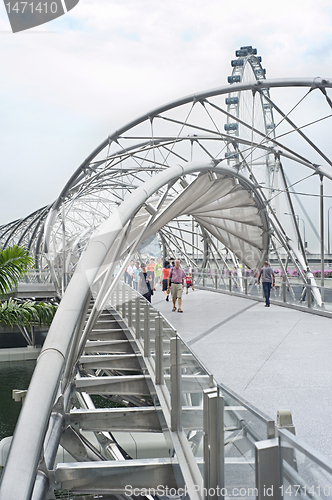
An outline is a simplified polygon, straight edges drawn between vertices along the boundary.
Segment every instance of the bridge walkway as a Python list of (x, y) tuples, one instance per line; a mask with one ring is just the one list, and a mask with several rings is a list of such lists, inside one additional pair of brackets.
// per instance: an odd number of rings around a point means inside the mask
[(152, 303), (169, 321), (214, 376), (217, 381), (227, 386), (273, 419), (276, 419), (277, 409), (291, 409), (297, 435), (327, 457), (332, 457), (332, 429), (331, 423), (332, 403), (331, 393), (332, 381), (331, 352), (332, 348), (332, 319), (275, 305), (265, 309), (263, 302), (205, 290), (190, 291), (183, 299), (183, 314), (171, 311), (173, 303), (166, 301), (159, 285), (152, 299)]

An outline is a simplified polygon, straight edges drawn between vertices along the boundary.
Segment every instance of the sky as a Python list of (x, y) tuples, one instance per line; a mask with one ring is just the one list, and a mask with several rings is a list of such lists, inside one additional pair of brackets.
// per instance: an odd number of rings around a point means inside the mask
[(235, 56), (235, 50), (244, 44), (256, 47), (266, 69), (268, 78), (332, 76), (332, 8), (330, 0), (281, 0), (277, 2), (255, 1), (189, 0), (161, 2), (157, 0), (80, 0), (77, 6), (64, 16), (41, 26), (19, 33), (12, 34), (3, 2), (0, 6), (0, 149), (1, 153), (0, 224), (25, 216), (55, 199), (70, 176), (82, 162), (110, 133), (136, 117), (162, 104), (195, 92), (228, 84), (227, 77), (231, 72), (230, 62)]

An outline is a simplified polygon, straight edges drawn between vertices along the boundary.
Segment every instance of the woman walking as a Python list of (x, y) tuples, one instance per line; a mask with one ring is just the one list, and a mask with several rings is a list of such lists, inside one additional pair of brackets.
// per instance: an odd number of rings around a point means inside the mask
[(169, 294), (168, 281), (170, 270), (170, 264), (167, 260), (166, 262), (165, 260), (164, 265), (161, 271), (162, 286), (162, 290), (165, 294), (166, 296), (166, 301), (169, 301)]
[(138, 286), (138, 290), (140, 294), (144, 297), (151, 303), (151, 297), (153, 293), (151, 286), (151, 280), (148, 278), (146, 269), (145, 264), (142, 263), (141, 266), (142, 270), (139, 275)]

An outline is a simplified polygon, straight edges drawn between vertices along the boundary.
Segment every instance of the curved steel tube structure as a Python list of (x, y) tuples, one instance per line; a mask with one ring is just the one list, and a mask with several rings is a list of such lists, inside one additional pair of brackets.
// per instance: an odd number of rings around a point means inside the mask
[[(264, 259), (268, 250), (269, 236), (268, 220), (263, 201), (250, 182), (231, 167), (223, 167), (213, 162), (205, 164), (188, 164), (184, 167), (175, 166), (161, 172), (135, 190), (101, 226), (91, 238), (85, 251), (63, 297), (38, 360), (11, 447), (1, 488), (0, 499), (30, 499), (34, 484), (50, 414), (59, 390), (64, 393), (73, 372), (77, 359), (83, 351), (89, 333), (117, 280), (113, 273), (116, 264), (131, 256), (142, 240), (152, 231), (154, 224), (158, 229), (181, 213), (189, 211), (192, 204), (192, 193), (196, 192), (195, 202), (201, 197), (213, 196), (213, 191), (220, 190), (229, 179), (239, 181), (234, 184), (238, 198), (243, 194), (247, 199), (246, 209), (259, 213), (260, 226), (262, 230), (260, 245), (255, 237), (253, 254), (249, 258), (257, 258), (259, 263)], [(189, 185), (177, 199), (167, 202), (167, 193), (162, 194), (156, 202), (155, 196), (164, 186), (171, 186), (185, 175), (198, 173), (202, 174)], [(86, 310), (83, 306), (90, 298), (93, 285), (104, 274), (103, 281), (96, 299), (96, 305), (82, 334), (78, 327), (84, 319)], [(13, 473), (18, 470), (22, 471), (19, 482), (12, 481)], [(157, 207), (151, 212), (149, 200)]]
[[(274, 227), (273, 238), (277, 236), (276, 247), (289, 254), (304, 280), (310, 279), (303, 242), (299, 257), (294, 251), (295, 245), (289, 244), (289, 238), (299, 239), (300, 233), (294, 216), (295, 233), (288, 235), (282, 227), (282, 218), (275, 207), (276, 200), (287, 197), (286, 204), (289, 212), (292, 193), (288, 187), (286, 171), (295, 164), (307, 167), (304, 177), (311, 171), (321, 177), (331, 179), (330, 160), (303, 132), (303, 126), (296, 126), (270, 98), (269, 89), (301, 88), (308, 89), (308, 95), (314, 90), (320, 91), (323, 99), (327, 101), (326, 90), (332, 86), (331, 81), (324, 79), (291, 79), (269, 80), (262, 78), (253, 81), (238, 83), (191, 95), (155, 109), (124, 126), (112, 134), (100, 144), (73, 174), (54, 203), (21, 220), (1, 227), (0, 232), (1, 246), (19, 242), (32, 250), (39, 268), (50, 267), (59, 293), (65, 289), (67, 274), (76, 267), (80, 255), (87, 244), (90, 235), (131, 192), (156, 173), (179, 161), (183, 165), (190, 161), (211, 159), (232, 165), (250, 179), (268, 204), (270, 216)], [(221, 260), (215, 248), (216, 237), (193, 216), (192, 228), (182, 227), (179, 221), (159, 233), (168, 244), (167, 253), (171, 255), (179, 254), (189, 266)], [(244, 121), (239, 109), (232, 115), (229, 108), (222, 105), (223, 96), (241, 95), (249, 92), (252, 96), (258, 95), (263, 110), (281, 116), (280, 123), (274, 128), (264, 119), (261, 125), (255, 123), (255, 119)], [(283, 141), (282, 137), (291, 133), (300, 136), (306, 146), (310, 145), (314, 154), (311, 159)], [(269, 167), (273, 157), (273, 182), (262, 183), (255, 165), (259, 161)], [(221, 130), (223, 122), (230, 122), (239, 124), (240, 134), (235, 136)], [(287, 124), (289, 131), (278, 136), (278, 127)], [(234, 151), (238, 157), (222, 157), (226, 151)], [(204, 246), (200, 245), (198, 239), (204, 239)], [(282, 168), (286, 175), (280, 176)], [(234, 250), (224, 242), (225, 247)], [(189, 236), (183, 237), (186, 230)], [(173, 195), (177, 195), (174, 186)]]
[[(37, 364), (15, 434), (2, 482), (0, 500), (27, 500), (31, 497), (52, 409), (59, 397), (66, 398), (79, 359), (84, 351), (87, 339), (127, 263), (143, 241), (156, 234), (160, 235), (165, 254), (181, 256), (189, 268), (200, 264), (211, 268), (230, 267), (225, 255), (231, 255), (232, 264), (240, 277), (242, 265), (256, 271), (272, 251), (285, 272), (286, 262), (291, 261), (305, 283), (311, 283), (316, 304), (321, 305), (322, 301), (307, 261), (305, 243), (301, 237), (294, 207), (294, 194), (286, 171), (296, 172), (297, 179), (292, 178), (292, 185), (313, 174), (320, 179), (321, 207), (323, 200), (323, 179), (332, 180), (332, 161), (305, 133), (306, 124), (297, 124), (270, 97), (270, 89), (305, 89), (306, 95), (296, 96), (296, 107), (316, 89), (331, 112), (331, 101), (327, 94), (332, 82), (325, 79), (291, 79), (267, 80), (263, 77), (249, 82), (242, 82), (194, 94), (157, 108), (124, 126), (106, 138), (75, 171), (54, 203), (35, 212), (26, 218), (0, 227), (1, 246), (17, 243), (25, 246), (33, 252), (38, 268), (49, 267), (62, 300)], [(251, 93), (254, 110), (254, 95), (259, 96), (261, 107), (268, 110), (271, 120), (278, 115), (279, 123), (257, 124), (253, 116), (245, 120), (238, 107), (234, 113), (223, 101), (225, 95), (241, 95)], [(292, 217), (295, 232), (291, 235), (286, 232), (275, 205), (276, 196), (283, 199)], [(257, 162), (270, 166), (273, 158), (273, 181), (263, 184), (257, 172)], [(85, 326), (84, 321), (92, 290), (98, 285), (94, 307)], [(240, 134), (229, 134), (225, 122), (239, 125)], [(283, 140), (293, 134), (306, 146), (303, 154), (300, 143)], [(67, 286), (67, 274), (74, 270), (73, 276)], [(12, 481), (18, 469), (21, 481)], [(61, 435), (61, 425), (56, 433), (56, 441)], [(321, 236), (321, 248), (324, 253), (324, 241)], [(291, 240), (298, 239), (298, 246)]]

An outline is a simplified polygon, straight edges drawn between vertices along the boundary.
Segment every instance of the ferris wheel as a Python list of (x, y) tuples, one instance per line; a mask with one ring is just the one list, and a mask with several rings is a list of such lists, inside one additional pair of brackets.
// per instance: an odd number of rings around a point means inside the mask
[[(240, 165), (240, 170), (258, 183), (269, 199), (279, 187), (278, 175), (279, 171), (275, 155), (260, 149), (259, 145), (266, 144), (276, 139), (273, 107), (270, 101), (270, 89), (266, 87), (259, 92), (252, 89), (244, 91), (237, 89), (231, 90), (225, 100), (227, 108), (227, 122), (224, 126), (224, 129), (231, 139), (228, 145), (225, 157), (230, 165)], [(231, 60), (232, 73), (228, 78), (228, 82), (231, 86), (235, 83), (257, 82), (257, 86), (266, 79), (266, 71), (262, 64), (262, 57), (257, 54), (257, 49), (250, 46), (243, 46), (235, 52), (236, 59)], [(278, 198), (274, 198), (273, 209), (279, 213)], [(237, 137), (247, 140), (247, 144), (238, 144)]]

